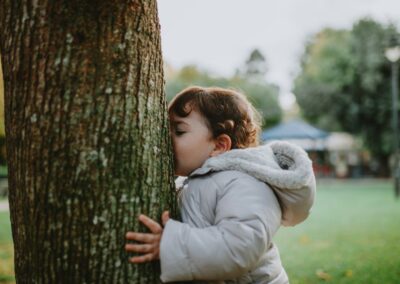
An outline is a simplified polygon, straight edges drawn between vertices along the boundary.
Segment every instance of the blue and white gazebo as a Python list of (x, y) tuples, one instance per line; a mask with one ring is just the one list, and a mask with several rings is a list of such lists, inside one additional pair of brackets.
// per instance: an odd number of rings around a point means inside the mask
[(293, 120), (291, 121), (282, 123), (276, 126), (266, 130), (262, 132), (261, 138), (264, 144), (265, 143), (276, 140), (282, 140), (289, 141), (300, 146), (306, 150), (323, 150), (325, 147), (325, 142), (326, 138), (331, 134), (318, 128), (317, 128), (303, 121), (299, 120)]

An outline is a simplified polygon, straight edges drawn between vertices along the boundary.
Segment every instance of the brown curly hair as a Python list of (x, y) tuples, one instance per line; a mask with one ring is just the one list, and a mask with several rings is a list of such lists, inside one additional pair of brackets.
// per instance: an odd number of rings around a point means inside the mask
[(213, 138), (217, 138), (220, 134), (226, 134), (231, 138), (232, 144), (232, 149), (252, 147), (259, 145), (260, 123), (260, 115), (242, 93), (229, 89), (214, 87), (203, 88), (205, 87), (192, 86), (185, 89), (176, 95), (169, 104), (168, 109), (170, 116), (173, 112), (176, 116), (185, 117), (189, 115), (192, 110), (196, 110), (205, 118), (207, 126), (213, 134)]

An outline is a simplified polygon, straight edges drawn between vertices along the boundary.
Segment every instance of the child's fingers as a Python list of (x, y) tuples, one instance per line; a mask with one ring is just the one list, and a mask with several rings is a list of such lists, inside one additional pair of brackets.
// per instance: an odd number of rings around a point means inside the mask
[(154, 246), (153, 245), (145, 244), (126, 244), (125, 246), (125, 250), (128, 252), (146, 253), (152, 252), (154, 250)]
[(164, 227), (170, 218), (169, 215), (169, 211), (164, 211), (162, 214), (162, 221)]
[(145, 243), (149, 243), (157, 241), (160, 237), (159, 235), (145, 233), (129, 232), (125, 236), (127, 240), (132, 240), (141, 242)]
[(134, 263), (140, 263), (149, 262), (153, 260), (154, 258), (155, 260), (154, 254), (150, 253), (142, 256), (137, 256), (129, 258), (129, 262)]
[(158, 234), (162, 232), (162, 227), (157, 222), (150, 218), (144, 215), (140, 215), (139, 218), (139, 219), (144, 225), (150, 229), (150, 231), (156, 234)]

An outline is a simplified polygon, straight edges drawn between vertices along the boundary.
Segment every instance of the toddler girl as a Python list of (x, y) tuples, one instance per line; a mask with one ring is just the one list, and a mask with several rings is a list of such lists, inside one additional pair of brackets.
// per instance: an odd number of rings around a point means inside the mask
[(272, 240), (281, 224), (292, 226), (306, 219), (315, 197), (315, 181), (310, 160), (302, 149), (285, 142), (277, 142), (266, 145), (258, 146), (258, 138), (260, 130), (257, 114), (245, 96), (235, 91), (219, 88), (190, 87), (178, 94), (170, 103), (169, 110), (175, 161), (175, 171), (178, 176), (177, 183), (181, 213), (183, 222), (169, 219), (168, 212), (164, 212), (162, 216), (163, 227), (143, 214), (138, 219), (149, 228), (151, 233), (128, 232), (126, 238), (140, 243), (126, 244), (126, 251), (141, 253), (141, 255), (130, 258), (130, 262), (137, 263), (160, 259), (161, 265), (161, 280), (165, 282), (202, 280), (198, 283), (288, 283), (288, 277), (282, 266), (278, 250)]

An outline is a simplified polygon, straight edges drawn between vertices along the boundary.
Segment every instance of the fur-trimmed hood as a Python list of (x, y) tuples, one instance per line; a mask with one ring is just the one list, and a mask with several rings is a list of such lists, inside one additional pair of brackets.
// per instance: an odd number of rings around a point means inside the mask
[(312, 163), (307, 154), (304, 150), (297, 146), (287, 142), (279, 141), (256, 147), (243, 149), (235, 149), (207, 160), (201, 169), (210, 169), (211, 171), (232, 170), (240, 171), (248, 174), (268, 184), (274, 191), (278, 199), (282, 209), (282, 224), (285, 226), (293, 226), (305, 220), (308, 216), (315, 199), (316, 187), (315, 178), (312, 167)]

